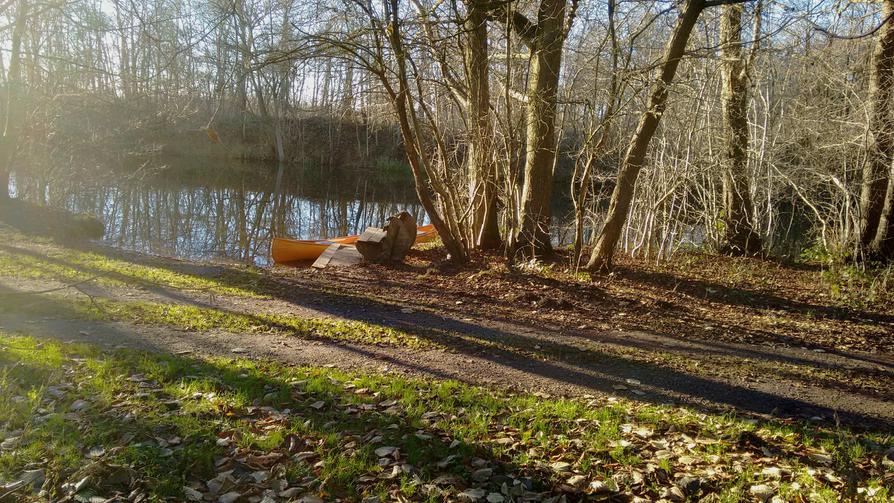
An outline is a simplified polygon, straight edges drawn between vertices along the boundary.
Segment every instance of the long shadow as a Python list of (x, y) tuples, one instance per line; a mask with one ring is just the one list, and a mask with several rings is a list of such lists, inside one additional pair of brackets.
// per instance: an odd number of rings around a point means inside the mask
[[(535, 465), (521, 466), (495, 453), (490, 445), (438, 429), (423, 417), (427, 409), (418, 407), (389, 407), (386, 413), (380, 399), (365, 399), (336, 386), (298, 388), (300, 396), (293, 394), (296, 389), (292, 383), (266, 374), (247, 373), (226, 364), (169, 355), (161, 357), (168, 363), (164, 383), (190, 387), (193, 383), (212, 384), (220, 395), (233, 393), (258, 403), (276, 406), (273, 412), (259, 407), (230, 410), (225, 418), (217, 414), (179, 413), (194, 418), (183, 422), (162, 416), (128, 415), (101, 412), (115, 410), (96, 386), (88, 381), (87, 394), (94, 398), (93, 406), (83, 414), (104, 431), (104, 440), (115, 445), (126, 442), (145, 453), (129, 460), (140, 475), (137, 483), (147, 492), (165, 500), (184, 485), (201, 483), (226, 469), (237, 482), (236, 490), (260, 493), (259, 483), (250, 476), (266, 455), (279, 455), (278, 461), (267, 469), (288, 479), (290, 486), (302, 488), (306, 494), (314, 494), (324, 489), (317, 477), (301, 477), (301, 474), (315, 474), (312, 465), (321, 458), (317, 453), (307, 461), (290, 458), (299, 450), (362, 460), (364, 466), (373, 467), (378, 456), (372, 453), (377, 446), (388, 445), (399, 447), (404, 462), (412, 463), (416, 475), (425, 483), (432, 483), (437, 477), (452, 473), (465, 486), (485, 487), (499, 493), (501, 481), (516, 479), (524, 482), (529, 490), (549, 494), (562, 494), (561, 481)], [(371, 476), (366, 487), (373, 488), (381, 482), (380, 471), (374, 467), (369, 472), (333, 473), (327, 489), (333, 496), (357, 500), (364, 487), (357, 476)], [(269, 417), (281, 418), (279, 432), (284, 440), (278, 445), (260, 445), (251, 440), (251, 431), (256, 420), (264, 424)], [(154, 375), (159, 367), (143, 358), (118, 353), (99, 357), (119, 360), (135, 375)], [(161, 434), (182, 437), (184, 445), (164, 458), (152, 449)], [(158, 386), (133, 390), (151, 403), (173, 403), (177, 399)], [(471, 474), (481, 466), (482, 459), (495, 472), (489, 482), (473, 482)], [(99, 493), (122, 490), (115, 483), (93, 478), (87, 484)], [(229, 429), (240, 446), (230, 449), (220, 444), (218, 432)], [(0, 368), (11, 365), (18, 366), (17, 372), (36, 372), (45, 370), (0, 358)], [(228, 463), (222, 466), (201, 451), (214, 444), (213, 454)], [(359, 445), (354, 454), (346, 452), (343, 445), (353, 437)], [(344, 405), (367, 404), (372, 407), (356, 407), (349, 411)], [(69, 428), (84, 431), (83, 424), (69, 424)], [(374, 435), (382, 437), (379, 444), (367, 440)], [(359, 463), (344, 462), (356, 471)], [(42, 382), (38, 385), (59, 385), (55, 382)], [(52, 492), (63, 493), (56, 484)], [(311, 406), (322, 401), (326, 407)], [(446, 459), (443, 468), (436, 463)], [(73, 421), (66, 416), (62, 422)]]
[(4, 244), (0, 244), (0, 250), (13, 255), (24, 255), (53, 264), (85, 272), (89, 276), (93, 276), (115, 280), (128, 285), (138, 285), (147, 291), (181, 304), (193, 305), (198, 307), (215, 308), (215, 305), (209, 302), (203, 302), (195, 298), (183, 294), (181, 290), (173, 287), (167, 287), (147, 280), (138, 276), (130, 275), (115, 271), (104, 270), (56, 257), (47, 256), (31, 250)]
[[(377, 325), (408, 330), (412, 335), (445, 346), (453, 353), (482, 358), (493, 363), (549, 380), (603, 393), (616, 393), (615, 387), (631, 377), (642, 382), (648, 393), (635, 399), (658, 404), (682, 402), (695, 407), (715, 411), (735, 408), (741, 412), (784, 416), (837, 418), (845, 423), (871, 428), (889, 428), (894, 426), (894, 412), (887, 418), (872, 416), (862, 412), (841, 410), (799, 399), (711, 380), (650, 363), (629, 360), (609, 353), (590, 350), (583, 356), (578, 348), (557, 342), (546, 342), (540, 339), (488, 329), (451, 319), (445, 328), (443, 318), (423, 315), (424, 323), (396, 323), (378, 319)], [(540, 345), (542, 351), (556, 357), (558, 361), (544, 361), (525, 354), (533, 345)], [(449, 333), (457, 327), (466, 338), (461, 340)], [(356, 316), (350, 319), (370, 323), (368, 316)], [(376, 301), (367, 300), (366, 305), (385, 309), (387, 305), (376, 306)], [(349, 350), (362, 353), (363, 350), (351, 345), (342, 345)], [(451, 377), (471, 382), (459, 373)], [(288, 332), (291, 327), (279, 326), (281, 330)], [(408, 354), (406, 361), (412, 362), (412, 354)], [(395, 356), (392, 361), (400, 363), (400, 359)], [(418, 367), (418, 362), (409, 365)], [(369, 354), (377, 359), (381, 356)]]
[(835, 320), (882, 323), (894, 325), (894, 315), (830, 306), (814, 304), (783, 297), (762, 291), (732, 287), (718, 283), (683, 277), (668, 273), (652, 271), (642, 271), (626, 267), (619, 267), (617, 272), (627, 278), (663, 289), (682, 293), (691, 297), (705, 298), (710, 295), (712, 301), (734, 306), (781, 310), (792, 313), (807, 314)]
[[(579, 357), (579, 348), (556, 342), (549, 342), (545, 352), (558, 358), (560, 364), (532, 359), (530, 349), (536, 345), (545, 346), (544, 340), (484, 327), (480, 325), (420, 312), (407, 316), (393, 315), (382, 321), (382, 314), (396, 311), (393, 306), (379, 301), (316, 291), (304, 291), (301, 296), (312, 295), (326, 299), (314, 303), (314, 308), (339, 317), (395, 328), (406, 329), (416, 336), (445, 346), (455, 353), (478, 356), (485, 355), (494, 363), (557, 382), (566, 383), (581, 388), (613, 393), (613, 386), (623, 382), (624, 378), (636, 378), (652, 387), (648, 395), (636, 399), (656, 402), (681, 401), (704, 408), (706, 403), (737, 408), (741, 411), (765, 414), (837, 416), (845, 422), (870, 426), (891, 426), (891, 418), (872, 417), (860, 412), (842, 411), (798, 399), (710, 380), (654, 364), (631, 360), (607, 353), (589, 351), (586, 358)], [(361, 310), (339, 308), (344, 304), (361, 304), (368, 309)], [(284, 301), (297, 302), (293, 296), (281, 296)], [(451, 332), (463, 333), (464, 339), (451, 336)], [(291, 327), (279, 327), (287, 332)], [(327, 338), (318, 338), (330, 343)], [(233, 312), (242, 315), (247, 313)]]
[[(611, 343), (619, 346), (671, 353), (692, 357), (696, 350), (700, 353), (696, 357), (706, 354), (725, 356), (733, 355), (834, 370), (845, 368), (846, 364), (801, 357), (783, 353), (773, 349), (761, 349), (757, 346), (735, 345), (703, 338), (686, 338), (676, 337), (637, 323), (621, 324), (626, 330), (647, 331), (650, 337), (632, 337), (611, 332), (597, 332), (573, 329), (561, 330), (538, 328), (538, 332), (548, 336), (560, 337), (569, 336), (599, 343)], [(445, 315), (426, 322), (421, 314), (415, 313), (411, 315), (398, 314), (395, 306), (387, 306), (391, 312), (389, 316), (406, 325), (422, 325), (428, 328), (443, 328), (463, 333), (471, 332), (486, 335), (495, 340), (505, 338), (505, 332), (488, 329), (480, 324), (457, 321), (456, 317), (468, 317), (468, 312), (453, 308), (449, 302), (445, 305), (409, 304), (403, 303), (412, 307), (430, 309)], [(486, 316), (479, 313), (480, 321), (495, 322), (518, 331), (529, 331), (532, 327), (522, 325), (519, 320), (501, 316), (490, 311)], [(894, 369), (894, 363), (865, 355), (826, 351), (850, 359), (866, 359), (869, 363)], [(332, 302), (313, 306), (318, 309), (326, 310), (328, 303), (331, 314), (349, 317), (351, 310), (340, 310), (332, 307)], [(692, 323), (699, 321), (697, 317), (681, 310), (676, 316)], [(353, 297), (358, 304), (368, 302), (367, 298), (339, 292), (339, 297)], [(849, 368), (846, 370), (860, 374), (875, 375), (875, 370)], [(301, 302), (297, 294), (283, 298), (294, 303)], [(291, 290), (313, 288), (303, 284), (296, 284), (296, 288)], [(377, 322), (382, 316), (364, 318), (366, 321)], [(675, 346), (666, 346), (659, 343), (659, 337)]]
[[(575, 299), (571, 304), (577, 304), (583, 312), (611, 321), (624, 330), (640, 331), (661, 336), (687, 344), (714, 345), (724, 349), (718, 354), (723, 354), (724, 350), (734, 350), (757, 358), (796, 364), (805, 364), (833, 369), (838, 369), (840, 365), (781, 354), (773, 349), (759, 350), (752, 344), (750, 349), (734, 348), (732, 344), (725, 344), (707, 335), (693, 334), (685, 338), (666, 333), (666, 328), (660, 323), (649, 323), (650, 320), (674, 320), (684, 327), (695, 326), (704, 322), (703, 314), (691, 311), (687, 308), (662, 301), (658, 307), (659, 313), (656, 317), (651, 307), (647, 316), (628, 316), (622, 320), (611, 319), (610, 315), (619, 311), (630, 311), (630, 308), (616, 309), (621, 301), (636, 305), (639, 299), (618, 298), (593, 285), (585, 288), (577, 284), (570, 284), (540, 276), (524, 275), (524, 280), (535, 285), (539, 285), (562, 291), (565, 298)], [(810, 343), (804, 340), (782, 336), (778, 333), (741, 326), (729, 327), (743, 339), (783, 344), (795, 347)], [(822, 349), (827, 353), (853, 360), (860, 360), (870, 364), (894, 369), (894, 360), (859, 352), (843, 351), (825, 344)], [(589, 333), (578, 330), (570, 330), (577, 336), (599, 341), (610, 340), (615, 343), (648, 349), (663, 349), (658, 347), (652, 347), (644, 340), (612, 336), (611, 332)], [(468, 312), (451, 307), (450, 303), (425, 306), (440, 311), (462, 317), (468, 316)], [(519, 320), (502, 316), (491, 311), (484, 316), (487, 320), (508, 324), (518, 324)], [(402, 284), (385, 278), (376, 278), (379, 287), (405, 288)], [(588, 306), (600, 305), (596, 313)], [(357, 288), (363, 288), (363, 281), (356, 281)], [(569, 302), (563, 298), (560, 302)], [(590, 305), (584, 307), (582, 303)]]

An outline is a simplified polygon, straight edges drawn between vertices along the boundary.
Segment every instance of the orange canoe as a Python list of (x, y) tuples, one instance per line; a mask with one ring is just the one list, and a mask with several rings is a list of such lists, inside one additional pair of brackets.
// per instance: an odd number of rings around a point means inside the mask
[[(360, 236), (354, 235), (321, 240), (298, 240), (283, 238), (272, 238), (271, 254), (275, 263), (285, 263), (315, 260), (331, 245), (335, 243), (346, 244), (354, 244)], [(432, 224), (417, 227), (416, 244), (431, 242), (437, 237), (437, 232)]]

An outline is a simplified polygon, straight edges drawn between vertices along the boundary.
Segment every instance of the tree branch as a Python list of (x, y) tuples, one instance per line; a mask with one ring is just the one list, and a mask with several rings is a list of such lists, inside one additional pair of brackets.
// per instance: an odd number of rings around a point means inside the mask
[(717, 6), (733, 4), (744, 3), (748, 2), (753, 0), (708, 0), (703, 3), (703, 8), (708, 8)]

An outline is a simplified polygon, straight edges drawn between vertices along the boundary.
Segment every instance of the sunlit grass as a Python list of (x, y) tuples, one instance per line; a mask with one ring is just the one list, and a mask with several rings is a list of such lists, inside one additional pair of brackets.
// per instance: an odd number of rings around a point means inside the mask
[(0, 297), (0, 311), (26, 313), (36, 316), (63, 316), (100, 321), (121, 321), (144, 325), (171, 327), (188, 331), (201, 331), (218, 330), (239, 333), (277, 333), (305, 339), (320, 339), (372, 344), (380, 344), (412, 348), (433, 348), (442, 346), (434, 339), (438, 334), (432, 334), (430, 339), (397, 328), (360, 321), (331, 318), (316, 318), (285, 314), (261, 312), (249, 314), (222, 309), (185, 304), (175, 304), (144, 301), (128, 301), (105, 298), (89, 299), (85, 297), (46, 295), (41, 297)]
[[(742, 431), (752, 433), (776, 453), (773, 463), (790, 467), (793, 476), (779, 485), (779, 494), (787, 499), (815, 493), (823, 498), (838, 494), (803, 461), (805, 445), (826, 445), (833, 455), (846, 448), (855, 463), (863, 464), (894, 444), (890, 434), (857, 434), (808, 426), (795, 428), (771, 422), (758, 424), (727, 415), (707, 415), (679, 408), (650, 406), (625, 401), (546, 399), (525, 395), (507, 395), (453, 381), (432, 381), (314, 367), (291, 368), (268, 362), (231, 359), (192, 359), (127, 351), (105, 352), (91, 346), (58, 344), (0, 332), (0, 432), (19, 431), (20, 439), (15, 449), (0, 452), (0, 480), (12, 480), (27, 466), (46, 466), (50, 494), (57, 494), (64, 480), (101, 469), (86, 455), (92, 448), (103, 447), (102, 466), (133, 466), (131, 475), (151, 498), (182, 497), (182, 486), (215, 476), (215, 462), (230, 451), (217, 440), (228, 437), (246, 453), (278, 452), (295, 435), (304, 443), (300, 450), (314, 452), (310, 462), (285, 459), (282, 474), (291, 485), (310, 478), (307, 492), (329, 497), (385, 496), (393, 486), (414, 499), (427, 499), (416, 479), (402, 474), (392, 481), (384, 477), (373, 450), (383, 444), (398, 447), (423, 483), (447, 471), (468, 478), (475, 458), (492, 459), (512, 472), (534, 477), (535, 486), (542, 491), (565, 481), (550, 469), (560, 462), (594, 478), (615, 477), (623, 483), (634, 473), (647, 473), (651, 464), (667, 474), (685, 471), (678, 454), (655, 461), (647, 445), (684, 434), (697, 445), (684, 453), (703, 462), (715, 455), (711, 465), (723, 475), (712, 482), (721, 501), (747, 498), (750, 485), (771, 480), (759, 473), (763, 462), (737, 444)], [(861, 487), (874, 489), (869, 501), (884, 501), (889, 494), (881, 479), (861, 480)], [(69, 412), (76, 400), (87, 400), (89, 406), (75, 414)], [(452, 454), (455, 460), (443, 469), (436, 464)], [(356, 481), (366, 475), (379, 482), (359, 485)], [(355, 441), (372, 435), (381, 437), (377, 443)], [(166, 447), (157, 439), (180, 439)], [(92, 490), (100, 495), (103, 486), (98, 479)], [(62, 397), (47, 394), (50, 389), (65, 391)], [(658, 490), (661, 478), (648, 482)]]
[(44, 280), (49, 279), (69, 283), (91, 279), (101, 285), (117, 287), (137, 286), (166, 288), (187, 291), (244, 297), (261, 298), (267, 297), (263, 290), (263, 273), (252, 268), (230, 268), (217, 278), (175, 271), (170, 265), (161, 266), (147, 265), (103, 254), (47, 245), (38, 251), (13, 245), (0, 248), (0, 276)]

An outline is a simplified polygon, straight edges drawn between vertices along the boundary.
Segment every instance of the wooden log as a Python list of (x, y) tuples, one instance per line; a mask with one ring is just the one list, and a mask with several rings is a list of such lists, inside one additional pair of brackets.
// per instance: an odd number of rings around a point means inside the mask
[(402, 262), (409, 251), (415, 242), (417, 225), (415, 220), (408, 212), (401, 212), (389, 218), (388, 223), (385, 228), (389, 235), (393, 235), (390, 256), (390, 261)]
[(377, 228), (371, 227), (366, 229), (356, 242), (356, 248), (366, 261), (374, 263), (385, 263), (394, 261), (398, 262), (403, 260), (408, 252), (415, 242), (416, 236), (416, 223), (412, 215), (405, 212), (400, 213), (389, 217), (388, 222), (384, 228)]
[(382, 263), (390, 260), (391, 248), (391, 241), (386, 230), (382, 228), (368, 227), (361, 235), (355, 243), (357, 249), (366, 261), (374, 263)]

